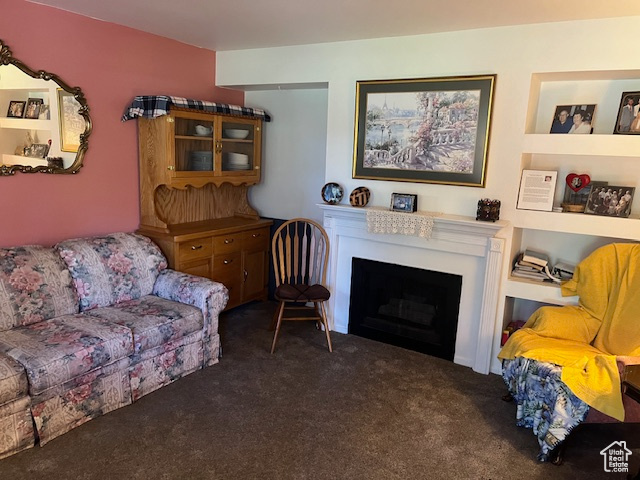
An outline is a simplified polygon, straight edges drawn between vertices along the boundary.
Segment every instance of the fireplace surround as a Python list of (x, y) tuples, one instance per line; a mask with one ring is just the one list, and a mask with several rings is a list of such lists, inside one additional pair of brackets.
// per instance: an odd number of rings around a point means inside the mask
[(508, 225), (507, 221), (481, 222), (472, 217), (445, 214), (435, 217), (431, 239), (402, 235), (368, 233), (365, 208), (327, 204), (318, 206), (325, 212), (323, 224), (330, 238), (330, 264), (328, 283), (332, 295), (328, 305), (330, 324), (333, 330), (342, 333), (348, 333), (351, 289), (352, 261), (354, 257), (462, 276), (461, 292), (453, 362), (468, 366), (481, 373), (489, 373), (494, 348), (496, 335), (496, 319), (505, 240), (495, 235)]

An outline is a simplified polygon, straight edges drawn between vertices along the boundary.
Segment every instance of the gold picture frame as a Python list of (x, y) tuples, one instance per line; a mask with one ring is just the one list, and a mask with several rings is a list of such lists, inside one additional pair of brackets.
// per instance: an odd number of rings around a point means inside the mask
[(353, 168), (352, 178), (445, 184), (465, 186), (484, 187), (486, 180), (486, 167), (494, 86), (496, 79), (495, 73), (485, 75), (420, 79), (356, 81), (356, 111)]

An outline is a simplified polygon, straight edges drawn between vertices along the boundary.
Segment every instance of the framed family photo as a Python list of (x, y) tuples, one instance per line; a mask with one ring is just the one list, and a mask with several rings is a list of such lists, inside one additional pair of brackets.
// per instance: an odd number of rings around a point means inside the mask
[(38, 119), (40, 111), (41, 106), (43, 103), (43, 99), (37, 98), (29, 98), (27, 102), (24, 118), (31, 119)]
[(46, 104), (44, 104), (40, 106), (39, 117), (37, 117), (41, 120), (49, 120), (50, 118), (50, 106)]
[(493, 95), (496, 75), (397, 80), (357, 81), (356, 86), (356, 113), (353, 170), (353, 178), (431, 183), (484, 187)]
[(629, 217), (631, 211), (632, 203), (635, 191), (635, 187), (621, 186), (600, 185), (592, 188), (585, 209), (585, 213), (590, 214), (617, 217)]
[(24, 115), (26, 105), (26, 101), (10, 101), (8, 110), (7, 117), (22, 118)]
[(613, 134), (640, 134), (640, 92), (636, 91), (637, 92), (623, 92), (620, 105), (619, 106), (616, 123)]
[(596, 104), (590, 105), (560, 105), (556, 107), (550, 131), (551, 134), (591, 134), (593, 131)]

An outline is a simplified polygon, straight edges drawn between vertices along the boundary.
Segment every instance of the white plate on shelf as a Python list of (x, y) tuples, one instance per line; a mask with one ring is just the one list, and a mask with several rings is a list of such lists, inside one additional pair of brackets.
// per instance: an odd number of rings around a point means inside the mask
[(233, 165), (248, 165), (249, 163), (249, 159), (248, 155), (244, 154), (236, 153), (228, 153), (226, 156), (226, 162)]

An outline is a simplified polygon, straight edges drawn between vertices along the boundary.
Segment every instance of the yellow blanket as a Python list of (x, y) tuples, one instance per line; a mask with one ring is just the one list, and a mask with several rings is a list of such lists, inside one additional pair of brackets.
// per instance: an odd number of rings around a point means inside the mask
[(616, 355), (640, 355), (640, 275), (635, 275), (640, 263), (640, 244), (611, 244), (596, 250), (576, 267), (573, 278), (562, 286), (562, 296), (579, 295), (579, 306), (551, 307), (542, 307), (533, 314), (522, 329), (513, 334), (497, 356), (502, 359), (511, 359), (520, 356), (563, 366), (561, 379), (576, 396), (592, 407), (619, 420), (624, 421), (619, 372), (616, 363)]

